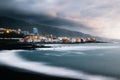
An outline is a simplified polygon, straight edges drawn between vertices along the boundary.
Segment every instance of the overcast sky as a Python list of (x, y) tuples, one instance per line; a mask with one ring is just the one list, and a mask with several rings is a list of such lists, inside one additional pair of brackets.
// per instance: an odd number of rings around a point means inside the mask
[[(6, 12), (6, 13), (10, 11), (26, 15), (32, 14), (37, 15), (42, 15), (40, 14), (48, 15), (54, 17), (58, 17), (58, 18), (70, 20), (81, 24), (85, 26), (86, 32), (88, 31), (88, 33), (93, 34), (100, 36), (103, 36), (109, 38), (120, 39), (120, 19), (120, 0), (0, 0), (0, 11), (1, 15)], [(77, 27), (73, 26), (73, 28), (67, 26), (66, 28), (72, 29), (75, 27), (76, 30), (77, 31), (81, 31), (78, 25)], [(89, 29), (91, 30), (87, 30), (87, 28)]]

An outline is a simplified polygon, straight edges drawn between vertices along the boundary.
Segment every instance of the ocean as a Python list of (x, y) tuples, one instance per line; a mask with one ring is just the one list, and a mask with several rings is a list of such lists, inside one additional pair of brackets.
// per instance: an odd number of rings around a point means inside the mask
[(92, 80), (120, 80), (120, 43), (86, 43), (84, 44), (46, 44), (54, 47), (52, 48), (39, 48), (35, 50), (4, 50), (0, 51), (0, 65), (4, 65), (10, 67), (11, 67), (25, 71), (25, 70), (28, 71), (36, 73), (44, 74), (54, 76), (71, 78), (75, 79)]

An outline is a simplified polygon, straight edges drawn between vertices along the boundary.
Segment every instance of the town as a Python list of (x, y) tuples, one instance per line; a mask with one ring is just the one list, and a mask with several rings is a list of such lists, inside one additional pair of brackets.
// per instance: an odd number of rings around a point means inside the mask
[(51, 34), (49, 35), (44, 35), (46, 34), (43, 35), (39, 34), (39, 30), (37, 28), (33, 28), (33, 32), (31, 33), (28, 31), (24, 31), (20, 29), (15, 30), (17, 29), (12, 29), (0, 28), (0, 39), (13, 39), (21, 41), (19, 42), (23, 42), (34, 43), (32, 42), (37, 43), (95, 43), (96, 42), (96, 38), (89, 37), (85, 38), (80, 37), (76, 36), (78, 37), (68, 37), (64, 36), (60, 37), (58, 35), (58, 37)]

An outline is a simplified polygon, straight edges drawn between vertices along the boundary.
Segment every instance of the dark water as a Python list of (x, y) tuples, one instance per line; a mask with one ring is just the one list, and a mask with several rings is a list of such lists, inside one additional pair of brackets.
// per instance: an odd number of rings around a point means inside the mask
[(70, 44), (54, 45), (53, 44), (54, 48), (46, 48), (35, 50), (31, 50), (27, 51), (23, 50), (1, 51), (0, 54), (0, 60), (1, 64), (2, 64), (15, 67), (24, 69), (40, 73), (57, 76), (61, 76), (75, 78), (89, 80), (115, 80), (120, 78), (120, 44), (118, 43), (110, 43), (94, 44), (90, 43), (92, 44)]

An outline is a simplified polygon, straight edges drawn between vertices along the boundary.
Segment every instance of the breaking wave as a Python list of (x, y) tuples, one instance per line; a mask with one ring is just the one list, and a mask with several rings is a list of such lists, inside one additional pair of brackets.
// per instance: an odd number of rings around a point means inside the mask
[(92, 75), (85, 73), (81, 71), (77, 71), (61, 67), (57, 67), (48, 65), (47, 63), (28, 61), (21, 58), (17, 53), (23, 51), (21, 50), (13, 50), (11, 51), (1, 51), (0, 54), (0, 62), (1, 64), (14, 67), (27, 70), (39, 73), (41, 73), (49, 75), (57, 76), (62, 77), (66, 77), (78, 79), (89, 80), (117, 80), (117, 79), (109, 77), (102, 76), (98, 75)]
[(53, 47), (51, 48), (37, 48), (37, 50), (54, 50), (58, 51), (71, 50), (82, 50), (80, 51), (90, 50), (103, 49), (107, 49), (120, 48), (120, 46), (79, 46), (81, 45), (74, 46), (66, 45), (68, 46), (64, 45), (50, 45), (48, 45)]

